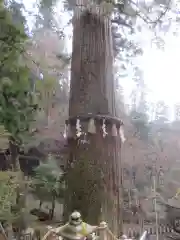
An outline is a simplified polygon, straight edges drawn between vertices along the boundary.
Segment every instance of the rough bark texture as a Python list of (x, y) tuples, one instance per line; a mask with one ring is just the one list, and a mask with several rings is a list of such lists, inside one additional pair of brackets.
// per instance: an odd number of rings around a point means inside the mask
[[(65, 204), (65, 213), (68, 214), (74, 210), (80, 210), (84, 220), (91, 224), (98, 224), (100, 220), (106, 221), (113, 232), (118, 234), (121, 230), (120, 211), (120, 169), (120, 139), (117, 137), (112, 137), (111, 134), (104, 138), (102, 132), (101, 125), (96, 123), (97, 133), (83, 135), (77, 139), (69, 139), (69, 145), (70, 155), (68, 163), (68, 169), (66, 179), (68, 189)], [(71, 84), (70, 91), (70, 98), (69, 113), (70, 117), (74, 116), (85, 115), (89, 113), (106, 115), (111, 116), (115, 116), (115, 91), (112, 67), (113, 61), (112, 44), (112, 40), (110, 22), (106, 17), (99, 16), (98, 14), (94, 15), (84, 9), (84, 12), (75, 13), (74, 25)], [(83, 128), (87, 128), (86, 122)], [(112, 129), (106, 129), (109, 133)]]
[(27, 190), (24, 179), (24, 174), (21, 170), (19, 159), (19, 152), (20, 152), (18, 144), (13, 140), (13, 137), (9, 143), (9, 147), (11, 156), (11, 160), (12, 170), (17, 173), (18, 181), (19, 185), (16, 190), (16, 207), (19, 215), (18, 224), (18, 231), (20, 235), (22, 231), (23, 230), (25, 229), (27, 224), (26, 223), (25, 215), (23, 211), (23, 209), (25, 209), (26, 204), (26, 200)]
[(85, 114), (91, 113), (100, 114), (109, 114), (113, 116), (115, 113), (115, 93), (113, 77), (113, 68), (112, 64), (113, 60), (112, 41), (110, 22), (108, 18), (95, 16), (91, 14), (87, 11), (84, 11), (79, 17), (79, 13), (74, 20), (73, 48), (72, 59), (72, 72), (71, 79), (70, 102), (69, 111), (70, 115)]

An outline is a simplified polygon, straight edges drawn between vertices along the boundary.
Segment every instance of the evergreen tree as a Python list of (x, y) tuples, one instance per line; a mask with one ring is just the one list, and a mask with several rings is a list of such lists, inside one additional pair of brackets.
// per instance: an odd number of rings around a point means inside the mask
[(0, 122), (9, 133), (9, 148), (11, 155), (12, 170), (18, 173), (18, 187), (16, 190), (16, 204), (18, 213), (20, 213), (20, 222), (23, 224), (18, 228), (22, 230), (24, 223), (25, 197), (25, 184), (23, 175), (20, 169), (19, 158), (19, 151), (23, 144), (25, 137), (29, 135), (31, 124), (34, 118), (37, 107), (34, 100), (34, 93), (31, 89), (30, 72), (28, 68), (24, 63), (24, 58), (23, 56), (25, 51), (24, 47), (27, 39), (24, 24), (19, 24), (15, 21), (12, 9), (5, 6), (2, 0), (0, 2), (0, 26), (1, 30), (0, 35), (0, 88)]
[(0, 25), (1, 29), (0, 38), (0, 49), (1, 53), (0, 60), (0, 89), (2, 94), (0, 96), (0, 123), (4, 125), (5, 129), (10, 133), (10, 147), (12, 151), (12, 162), (14, 170), (17, 168), (17, 160), (18, 148), (22, 145), (24, 136), (29, 132), (30, 125), (34, 118), (34, 114), (37, 106), (34, 102), (34, 93), (30, 90), (29, 69), (23, 63), (24, 44), (27, 38), (25, 32), (24, 25), (14, 25), (13, 19), (10, 11), (4, 7), (1, 2), (0, 13), (0, 19), (1, 17)]
[(57, 200), (62, 201), (63, 196), (64, 192), (64, 188), (63, 175), (60, 169), (57, 164), (52, 157), (53, 156), (49, 156), (46, 163), (41, 163), (35, 170), (35, 175), (32, 182), (31, 186), (32, 192), (40, 201), (39, 207), (40, 209), (43, 203), (43, 202), (48, 201), (46, 202), (51, 202), (51, 208), (49, 212), (49, 217), (51, 220), (54, 216), (55, 205)]

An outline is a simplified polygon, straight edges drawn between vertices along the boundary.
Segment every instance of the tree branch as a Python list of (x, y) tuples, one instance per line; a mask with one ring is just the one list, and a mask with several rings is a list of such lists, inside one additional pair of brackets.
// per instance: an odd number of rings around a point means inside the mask
[(158, 21), (159, 23), (162, 18), (163, 18), (170, 8), (170, 6), (171, 0), (169, 0), (169, 1), (165, 10), (158, 16), (156, 20), (153, 20), (148, 17), (147, 14), (144, 13), (140, 10), (138, 5), (131, 0), (129, 0), (131, 4), (135, 6), (135, 7), (139, 9), (134, 16), (135, 17), (136, 15), (140, 17), (142, 20), (148, 24), (153, 24), (157, 25)]
[(116, 19), (112, 19), (111, 22), (114, 23), (119, 24), (117, 25), (122, 25), (131, 29), (132, 30), (133, 29), (131, 25), (126, 23), (126, 21), (120, 18), (114, 18)]

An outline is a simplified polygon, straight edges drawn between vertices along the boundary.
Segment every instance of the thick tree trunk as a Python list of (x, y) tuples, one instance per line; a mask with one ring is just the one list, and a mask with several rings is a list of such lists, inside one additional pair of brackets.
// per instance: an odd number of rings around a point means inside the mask
[(84, 220), (91, 224), (99, 224), (100, 219), (106, 221), (113, 232), (117, 233), (121, 232), (120, 209), (120, 183), (121, 185), (120, 175), (121, 171), (120, 167), (120, 149), (121, 141), (119, 137), (113, 137), (111, 133), (112, 129), (111, 124), (106, 126), (108, 134), (104, 139), (102, 129), (103, 115), (107, 116), (111, 122), (111, 118), (115, 117), (115, 92), (113, 74), (113, 58), (112, 41), (110, 21), (107, 17), (99, 15), (98, 10), (96, 15), (88, 11), (80, 9), (75, 12), (74, 21), (73, 49), (72, 58), (72, 69), (70, 93), (70, 98), (69, 113), (70, 117), (80, 118), (81, 115), (86, 116), (90, 113), (94, 115), (102, 116), (99, 122), (96, 122), (96, 134), (87, 133), (87, 127), (87, 122), (83, 123), (82, 130), (87, 134), (83, 134), (78, 138), (68, 138), (70, 153), (66, 178), (67, 188), (65, 206), (66, 217), (71, 211), (76, 210), (80, 211)]

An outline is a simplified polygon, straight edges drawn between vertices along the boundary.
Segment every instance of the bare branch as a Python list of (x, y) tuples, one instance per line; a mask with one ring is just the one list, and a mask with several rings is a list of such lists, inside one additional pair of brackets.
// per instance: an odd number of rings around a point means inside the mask
[(133, 29), (131, 25), (127, 23), (126, 22), (126, 21), (120, 18), (116, 18), (110, 21), (113, 23), (117, 23), (116, 24), (124, 26), (130, 28), (132, 30)]
[(153, 20), (148, 17), (147, 14), (142, 12), (142, 10), (140, 10), (138, 5), (131, 0), (129, 0), (131, 4), (132, 4), (137, 8), (139, 9), (134, 16), (136, 15), (140, 17), (141, 19), (148, 24), (153, 24), (157, 25), (158, 21), (159, 23), (160, 21), (170, 9), (171, 0), (169, 0), (168, 4), (165, 10), (158, 16), (156, 20)]

